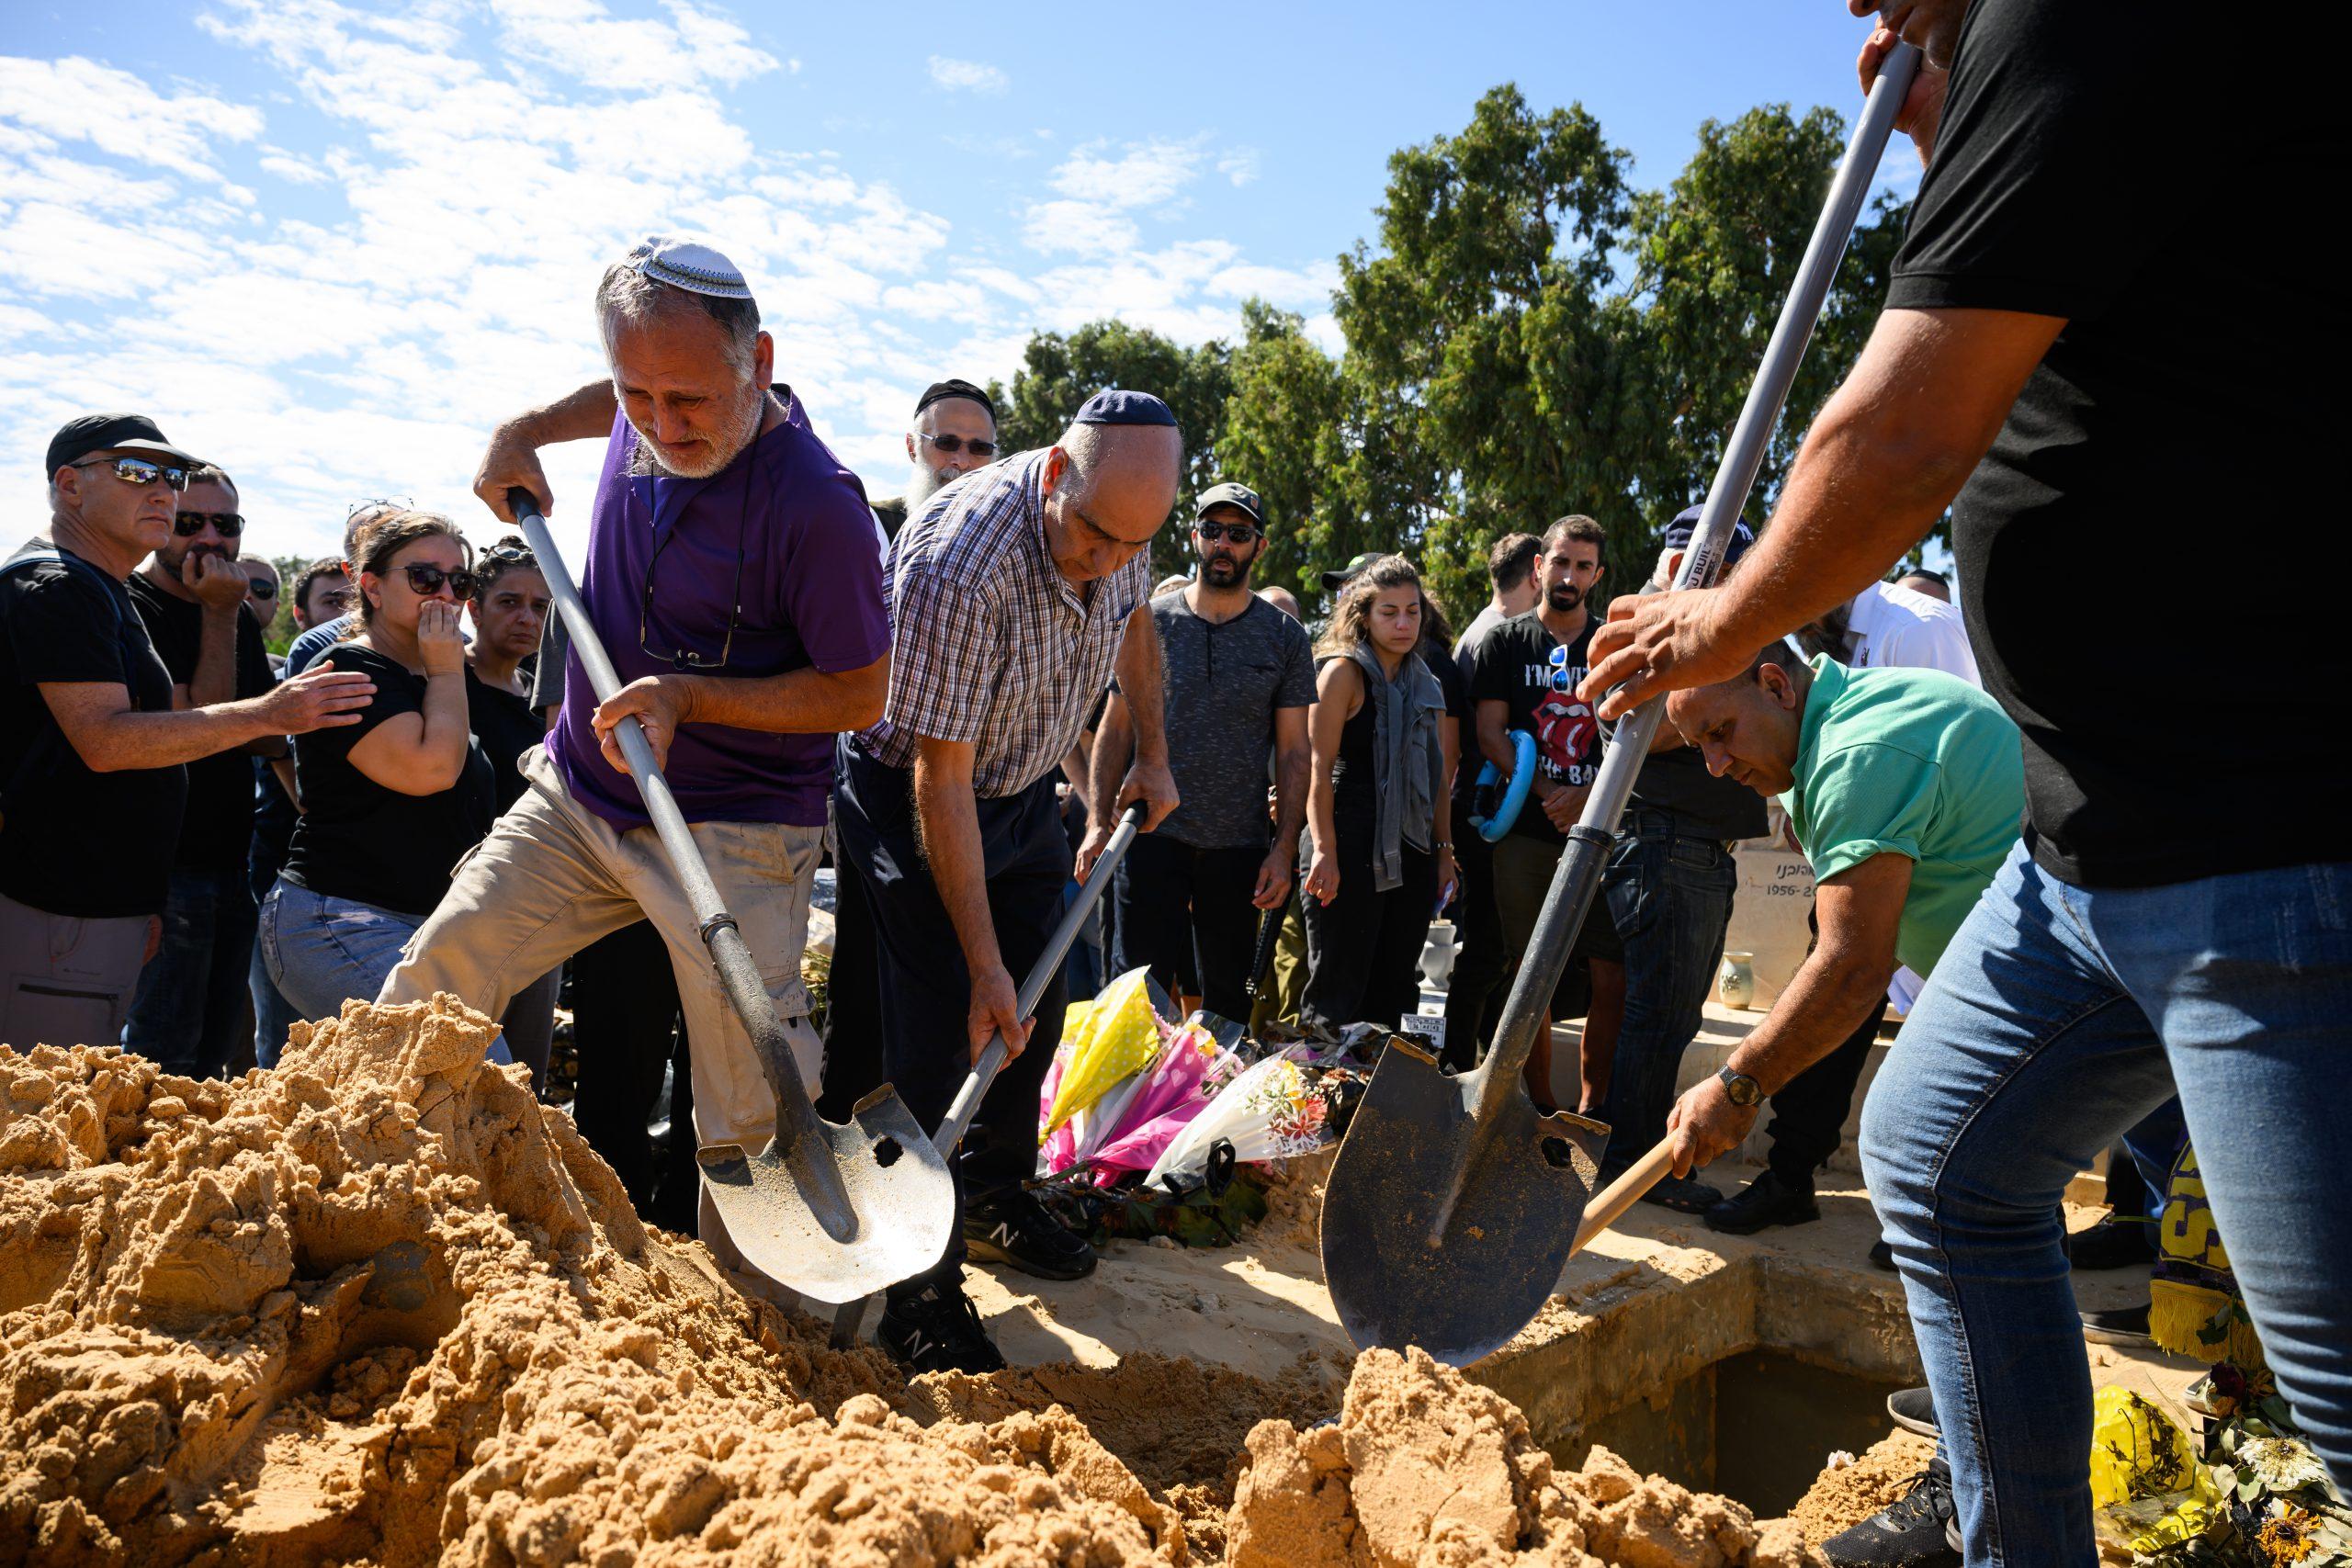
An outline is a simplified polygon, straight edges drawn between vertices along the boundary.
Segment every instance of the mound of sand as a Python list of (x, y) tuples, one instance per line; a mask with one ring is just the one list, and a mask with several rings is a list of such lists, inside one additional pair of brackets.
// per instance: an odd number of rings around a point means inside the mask
[(1935, 1439), (1899, 1430), (1873, 1445), (1851, 1463), (1826, 1470), (1791, 1512), (1808, 1541), (1817, 1545), (1867, 1519), (1906, 1495), (1936, 1452)]
[(1414, 1349), (1402, 1356), (1378, 1349), (1358, 1358), (1337, 1424), (1302, 1431), (1287, 1420), (1270, 1420), (1254, 1428), (1227, 1528), (1231, 1568), (1468, 1568), (1484, 1564), (1538, 1563), (1566, 1568), (1723, 1568), (1735, 1564), (1785, 1568), (1818, 1562), (1790, 1520), (1758, 1523), (1737, 1503), (1637, 1474), (1605, 1449), (1595, 1448), (1578, 1473), (1558, 1474), (1515, 1404)]
[(281, 1067), (226, 1084), (172, 1077), (113, 1047), (0, 1049), (0, 1562), (519, 1564), (1025, 1565), (1117, 1568), (1229, 1555), (1234, 1562), (1464, 1564), (1492, 1561), (1699, 1564), (1800, 1562), (1736, 1506), (1639, 1478), (1601, 1454), (1578, 1476), (1555, 1477), (1514, 1406), (1420, 1358), (1363, 1357), (1337, 1427), (1300, 1430), (1339, 1391), (1320, 1362), (1269, 1381), (1144, 1356), (1106, 1370), (1042, 1366), (988, 1377), (904, 1380), (875, 1351), (827, 1352), (821, 1325), (737, 1292), (699, 1247), (643, 1230), (616, 1179), (560, 1112), (541, 1110), (514, 1070), (483, 1066), (490, 1023), (447, 998), (398, 1009), (349, 1004), (339, 1020), (299, 1028)]

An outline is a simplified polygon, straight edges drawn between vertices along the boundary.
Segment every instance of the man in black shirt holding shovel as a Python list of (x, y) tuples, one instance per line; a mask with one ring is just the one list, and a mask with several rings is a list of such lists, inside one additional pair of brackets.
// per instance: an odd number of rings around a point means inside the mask
[[(2274, 18), (2192, 7), (2098, 8), (2054, 0), (1919, 0), (1887, 12), (1928, 59), (1904, 111), (1928, 164), (1883, 314), (1853, 372), (1815, 421), (1756, 552), (1724, 587), (1617, 605), (1585, 688), (1609, 716), (1664, 692), (1726, 680), (1760, 649), (1876, 581), (1951, 507), (1961, 602), (1985, 685), (2023, 731), (2027, 805), (2024, 839), (1960, 930), (1913, 1011), (1863, 1113), (1864, 1175), (1905, 1280), (1951, 1482), (1951, 1532), (1971, 1563), (2091, 1564), (2090, 1388), (2062, 1248), (2061, 1194), (2073, 1172), (2177, 1089), (2213, 1213), (2282, 1396), (2337, 1485), (2352, 1485), (2352, 1210), (2342, 1202), (2343, 1085), (2352, 1074), (2352, 816), (2312, 806), (2342, 799), (2352, 739), (2311, 705), (2352, 679), (2324, 569), (2270, 574), (2251, 637), (2222, 635), (2195, 660), (2158, 658), (2171, 627), (2146, 608), (2180, 596), (2176, 558), (2131, 543), (2185, 495), (2224, 496), (2243, 516), (2301, 516), (2309, 454), (2329, 449), (2335, 409), (2311, 338), (2344, 312), (2326, 254), (2284, 227), (2332, 177), (2333, 104), (2280, 78)], [(2298, 16), (2297, 55), (2328, 60), (2342, 52), (2339, 13)], [(2258, 231), (2217, 244), (2199, 190), (2219, 191)], [(1931, 1562), (1925, 1540), (1898, 1558), (1856, 1543), (1845, 1561)], [(1883, 30), (1863, 51), (1868, 79), (1894, 44)], [(1933, 1497), (1907, 1520), (1941, 1537)], [(2197, 772), (2174, 765), (2193, 726)]]

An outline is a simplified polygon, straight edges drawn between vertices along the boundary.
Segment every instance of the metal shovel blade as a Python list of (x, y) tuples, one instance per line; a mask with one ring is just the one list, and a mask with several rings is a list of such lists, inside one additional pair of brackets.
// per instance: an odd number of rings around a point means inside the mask
[[(803, 1135), (781, 1156), (775, 1144), (755, 1156), (732, 1144), (708, 1145), (696, 1154), (702, 1177), (726, 1224), (729, 1237), (749, 1264), (803, 1295), (831, 1303), (855, 1301), (930, 1269), (946, 1250), (955, 1208), (948, 1168), (893, 1089), (884, 1085), (858, 1103), (845, 1125), (812, 1118), (814, 1136)], [(829, 1199), (829, 1185), (799, 1168), (803, 1160), (830, 1158), (837, 1167), (849, 1210), (842, 1213)]]
[(1441, 1362), (1464, 1367), (1498, 1348), (1527, 1324), (1556, 1289), (1594, 1187), (1609, 1129), (1573, 1113), (1541, 1114), (1522, 1087), (1514, 1084), (1484, 1127), (1473, 1115), (1474, 1077), (1448, 1076), (1430, 1055), (1400, 1039), (1391, 1041), (1350, 1124), (1329, 1179), (1321, 1214), (1321, 1252), (1327, 1284), (1345, 1331), (1359, 1347), (1421, 1348)]

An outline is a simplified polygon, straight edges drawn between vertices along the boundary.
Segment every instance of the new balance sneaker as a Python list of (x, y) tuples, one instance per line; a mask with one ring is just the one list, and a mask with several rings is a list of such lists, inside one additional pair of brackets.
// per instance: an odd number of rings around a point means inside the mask
[(1951, 1540), (1955, 1513), (1949, 1466), (1939, 1454), (1902, 1498), (1880, 1513), (1822, 1544), (1822, 1552), (1834, 1568), (1959, 1568), (1962, 1559)]
[(1750, 1235), (1770, 1226), (1798, 1224), (1818, 1221), (1821, 1216), (1810, 1181), (1795, 1184), (1769, 1168), (1754, 1179), (1745, 1190), (1708, 1209), (1702, 1217), (1709, 1229), (1733, 1235)]
[(888, 1298), (875, 1335), (876, 1343), (896, 1360), (914, 1372), (954, 1371), (976, 1374), (1003, 1370), (1008, 1364), (983, 1327), (977, 1310), (958, 1283), (950, 1287), (933, 1281), (916, 1292)]
[(1085, 1239), (1056, 1219), (1032, 1193), (1017, 1187), (966, 1205), (964, 1229), (967, 1251), (974, 1260), (1003, 1263), (1018, 1270), (1044, 1279), (1066, 1280), (1082, 1278), (1094, 1270), (1098, 1257)]

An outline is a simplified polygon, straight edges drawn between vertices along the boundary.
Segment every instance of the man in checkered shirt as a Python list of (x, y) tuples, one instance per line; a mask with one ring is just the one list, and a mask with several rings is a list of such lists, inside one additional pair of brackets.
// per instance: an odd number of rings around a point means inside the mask
[[(890, 1291), (876, 1339), (912, 1370), (991, 1371), (1005, 1365), (961, 1288), (966, 1252), (1047, 1278), (1078, 1279), (1094, 1267), (1091, 1248), (1053, 1219), (1020, 1185), (1035, 1166), (1040, 1083), (1059, 1038), (1064, 1004), (1058, 976), (1029, 1021), (1017, 1015), (1016, 979), (1037, 961), (1057, 922), (1072, 864), (1052, 780), (1115, 671), (1135, 724), (1136, 758), (1117, 795), (1118, 807), (1142, 799), (1152, 828), (1178, 804), (1162, 726), (1160, 650), (1148, 606), (1148, 544), (1173, 508), (1183, 452), (1174, 416), (1158, 397), (1114, 389), (1088, 400), (1055, 447), (1016, 455), (942, 489), (894, 539), (888, 571), (894, 666), (884, 719), (841, 742), (834, 803), (841, 874), (861, 882), (879, 935), (883, 1072), (926, 1129), (936, 1127), (980, 1049), (1001, 1029), (1015, 1055), (997, 1078), (956, 1162), (961, 1224), (937, 1268)], [(1097, 822), (1078, 863), (1090, 868), (1110, 829)]]

